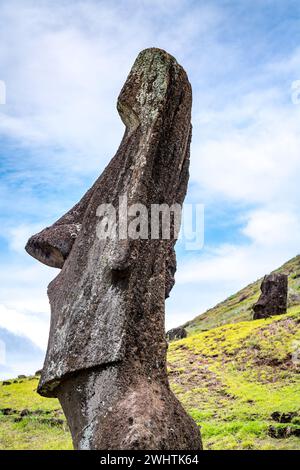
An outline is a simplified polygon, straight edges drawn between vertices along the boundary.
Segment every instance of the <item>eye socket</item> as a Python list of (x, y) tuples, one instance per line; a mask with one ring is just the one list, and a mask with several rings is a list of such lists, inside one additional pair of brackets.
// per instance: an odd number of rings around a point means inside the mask
[(111, 270), (111, 278), (113, 283), (116, 283), (129, 277), (129, 268), (128, 268), (120, 270), (114, 269)]

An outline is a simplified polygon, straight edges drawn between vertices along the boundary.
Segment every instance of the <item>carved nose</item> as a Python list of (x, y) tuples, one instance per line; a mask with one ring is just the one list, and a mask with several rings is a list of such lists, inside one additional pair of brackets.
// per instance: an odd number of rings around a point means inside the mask
[(70, 253), (74, 242), (80, 230), (80, 224), (67, 224), (63, 225), (58, 225), (47, 228), (37, 234), (33, 235), (28, 241), (26, 245), (25, 250), (33, 257), (44, 264), (53, 267), (61, 269)]
[(60, 250), (55, 247), (44, 241), (39, 240), (37, 236), (34, 236), (30, 238), (25, 247), (25, 250), (33, 257), (44, 264), (49, 265), (47, 266), (58, 268), (62, 268), (64, 263), (64, 258)]

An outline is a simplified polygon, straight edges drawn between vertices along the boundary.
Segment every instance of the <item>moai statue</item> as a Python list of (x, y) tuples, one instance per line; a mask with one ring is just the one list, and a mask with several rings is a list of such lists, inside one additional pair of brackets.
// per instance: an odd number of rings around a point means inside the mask
[(187, 337), (187, 331), (182, 327), (176, 327), (178, 328), (169, 329), (171, 330), (167, 331), (166, 336), (167, 340), (171, 341), (177, 339), (182, 339)]
[(283, 314), (286, 313), (287, 307), (288, 285), (288, 278), (286, 274), (273, 273), (265, 276), (261, 285), (261, 294), (257, 302), (253, 307), (254, 313), (253, 320), (267, 318), (273, 315)]
[[(181, 205), (185, 197), (189, 175), (189, 153), (191, 134), (191, 88), (186, 73), (173, 57), (162, 50), (152, 48), (143, 51), (139, 54), (118, 98), (117, 108), (126, 129), (118, 151), (99, 178), (78, 204), (51, 226), (29, 239), (26, 249), (33, 257), (50, 266), (61, 268), (60, 274), (49, 284), (48, 292), (51, 308), (51, 322), (48, 347), (38, 390), (42, 396), (59, 398), (68, 421), (75, 449), (202, 449), (199, 428), (185, 411), (170, 389), (166, 369), (166, 344), (164, 324), (165, 300), (173, 286), (176, 263), (174, 248), (176, 236), (165, 239), (144, 232), (153, 225), (150, 219), (143, 224), (152, 204)], [(131, 223), (139, 231), (139, 225), (143, 225), (142, 236), (128, 236)], [(125, 205), (128, 209), (129, 226), (123, 220)], [(108, 214), (113, 213), (114, 208), (117, 214), (113, 224)]]

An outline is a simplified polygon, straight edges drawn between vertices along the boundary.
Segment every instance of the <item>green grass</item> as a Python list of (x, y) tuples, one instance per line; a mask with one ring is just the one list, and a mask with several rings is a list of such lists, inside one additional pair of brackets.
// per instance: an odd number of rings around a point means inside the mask
[[(25, 450), (34, 449), (48, 450), (55, 449), (72, 449), (72, 444), (67, 424), (58, 400), (44, 398), (37, 394), (36, 390), (38, 382), (38, 377), (29, 377), (29, 378), (12, 381), (10, 385), (0, 385), (0, 409), (10, 408), (12, 410), (10, 415), (5, 415), (0, 410), (0, 449), (4, 449), (8, 450), (15, 449)], [(21, 418), (21, 414), (22, 410), (28, 410), (29, 414)]]
[[(259, 282), (252, 284), (209, 311), (203, 317), (198, 317), (188, 324), (189, 336), (182, 340), (171, 342), (168, 353), (168, 367), (171, 386), (187, 411), (201, 427), (204, 449), (300, 449), (300, 438), (292, 434), (300, 429), (300, 305), (297, 297), (300, 292), (300, 257), (296, 257), (278, 271), (289, 273), (289, 288), (290, 296), (288, 313), (265, 320), (251, 320), (251, 308), (259, 293)], [(11, 415), (4, 415), (0, 410), (0, 449), (72, 449), (71, 438), (58, 400), (40, 397), (36, 392), (38, 376), (13, 381), (8, 385), (0, 384), (0, 409), (11, 408)], [(271, 417), (274, 412), (294, 414), (288, 424), (279, 423)], [(28, 409), (30, 414), (21, 418), (21, 411)], [(270, 437), (277, 433), (282, 436), (282, 428), (285, 434), (281, 438)]]
[(0, 449), (11, 450), (28, 450), (32, 449), (37, 450), (57, 450), (72, 449), (72, 445), (68, 430), (64, 427), (53, 426), (39, 422), (39, 419), (24, 418), (21, 422), (16, 423), (12, 417), (0, 417)]
[[(300, 308), (294, 307), (289, 313), (266, 320), (249, 321), (226, 325), (206, 332), (200, 332), (170, 344), (168, 356), (168, 367), (171, 386), (187, 411), (201, 428), (205, 449), (300, 449), (300, 438), (292, 435), (280, 439), (269, 436), (269, 427), (279, 428), (300, 429), (300, 365), (293, 361), (296, 346), (300, 345)], [(58, 400), (41, 398), (36, 392), (38, 377), (17, 381), (8, 385), (0, 385), (0, 408), (12, 408), (12, 414), (8, 416), (0, 415), (0, 449), (72, 449), (71, 440)], [(295, 414), (288, 425), (276, 422), (271, 416), (274, 412)], [(20, 412), (27, 408), (31, 414), (20, 419)]]
[(36, 392), (39, 377), (27, 377), (29, 378), (12, 381), (10, 385), (2, 386), (0, 389), (0, 402), (1, 408), (7, 407), (19, 410), (29, 408), (33, 411), (37, 410), (54, 411), (60, 408), (59, 402), (55, 399), (46, 399), (38, 394), (32, 392)]
[[(186, 409), (201, 428), (205, 449), (300, 449), (300, 438), (291, 435), (283, 439), (269, 437), (269, 426), (300, 429), (300, 365), (294, 359), (295, 349), (300, 343), (300, 307), (295, 307), (287, 314), (273, 317), (267, 320), (249, 321), (226, 325), (206, 332), (196, 333), (182, 340), (171, 343), (169, 349), (169, 371), (171, 386)], [(275, 410), (281, 413), (297, 413), (290, 424), (279, 424), (270, 417)]]

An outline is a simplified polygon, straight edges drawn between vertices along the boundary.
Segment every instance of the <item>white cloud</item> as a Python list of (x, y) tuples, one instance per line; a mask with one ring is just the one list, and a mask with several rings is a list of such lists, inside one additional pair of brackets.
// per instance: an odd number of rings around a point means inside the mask
[(241, 231), (248, 238), (248, 242), (239, 245), (227, 244), (222, 244), (214, 248), (207, 247), (205, 252), (196, 256), (180, 265), (176, 278), (177, 284), (184, 284), (195, 283), (199, 285), (199, 290), (206, 289), (206, 283), (215, 283), (216, 287), (220, 283), (228, 283), (226, 296), (234, 293), (234, 289), (239, 289), (251, 282), (277, 268), (300, 252), (300, 216), (293, 213), (270, 211), (262, 209), (249, 212), (247, 220)]
[(300, 194), (298, 179), (300, 168), (299, 150), (300, 144), (299, 124), (300, 118), (300, 107), (293, 105), (291, 101), (285, 106), (276, 103), (276, 99), (273, 95), (274, 102), (270, 104), (270, 96), (263, 97), (259, 92), (258, 96), (252, 95), (248, 97), (232, 111), (231, 107), (211, 115), (207, 125), (213, 134), (197, 140), (193, 148), (196, 157), (192, 161), (192, 179), (205, 188), (206, 191), (233, 201), (267, 204), (276, 200), (279, 204), (295, 202), (299, 199)]
[(40, 224), (29, 224), (21, 223), (23, 224), (8, 228), (3, 230), (3, 226), (2, 229), (1, 235), (5, 237), (9, 244), (10, 249), (15, 252), (23, 255), (24, 253), (25, 246), (30, 236), (39, 231), (43, 228)]
[(272, 270), (277, 268), (286, 261), (298, 253), (293, 250), (289, 246), (283, 249), (275, 255), (273, 249), (268, 250), (261, 246), (251, 244), (249, 245), (222, 245), (214, 249), (212, 249), (202, 256), (184, 263), (178, 272), (176, 278), (176, 282), (180, 284), (195, 283), (199, 285), (198, 293), (200, 296), (201, 283), (214, 282), (217, 284), (220, 282), (235, 282), (239, 289), (242, 287), (262, 276)]
[(17, 263), (14, 257), (14, 262), (6, 264), (2, 263), (0, 274), (0, 294), (1, 302), (9, 308), (18, 310), (24, 313), (28, 311), (36, 313), (49, 313), (49, 305), (46, 292), (48, 283), (59, 273), (57, 269), (50, 268), (36, 261), (29, 258), (27, 262), (24, 262), (25, 254), (24, 258), (20, 258)]
[[(13, 1), (0, 7), (2, 22), (0, 33), (1, 50), (0, 59), (1, 68), (5, 71), (7, 86), (7, 105), (1, 110), (0, 117), (1, 133), (16, 138), (24, 145), (61, 147), (66, 152), (57, 159), (53, 153), (52, 162), (46, 160), (46, 164), (65, 166), (74, 172), (99, 170), (110, 158), (117, 148), (123, 132), (123, 126), (115, 108), (116, 99), (133, 61), (140, 50), (146, 47), (159, 45), (180, 57), (186, 53), (194, 38), (207, 35), (221, 20), (221, 11), (213, 6), (195, 6), (184, 9), (186, 2), (156, 2), (154, 9), (153, 2), (128, 2), (126, 7), (118, 2), (97, 2), (93, 1), (66, 3), (44, 2), (38, 6), (35, 2), (19, 2), (16, 9)], [(155, 18), (164, 19), (167, 28), (159, 28)]]
[(47, 345), (48, 335), (49, 321), (47, 317), (41, 315), (37, 315), (30, 312), (22, 313), (12, 309), (10, 309), (0, 303), (0, 323), (1, 327), (17, 335), (26, 336), (34, 343), (42, 349), (45, 349)]
[(282, 251), (286, 246), (290, 250), (294, 249), (296, 254), (300, 247), (300, 214), (286, 211), (281, 212), (262, 209), (251, 212), (247, 224), (242, 231), (245, 235), (249, 237), (258, 245), (271, 249), (278, 248)]

